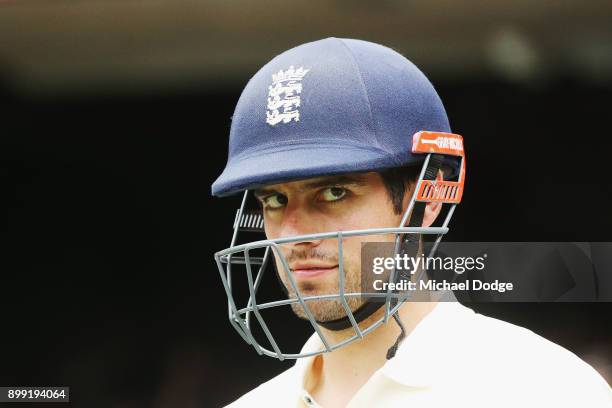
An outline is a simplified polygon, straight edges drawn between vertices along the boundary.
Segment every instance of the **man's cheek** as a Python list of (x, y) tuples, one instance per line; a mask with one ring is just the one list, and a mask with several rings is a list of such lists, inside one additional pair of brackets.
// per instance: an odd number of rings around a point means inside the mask
[(359, 268), (361, 263), (361, 241), (356, 243), (352, 243), (344, 246), (343, 255), (343, 261), (345, 265), (345, 270), (349, 266), (352, 270), (356, 267)]
[[(281, 260), (276, 254), (275, 256), (275, 264), (277, 272), (280, 276), (284, 276), (286, 275), (286, 271), (282, 261)], [(286, 255), (285, 258), (286, 260)]]

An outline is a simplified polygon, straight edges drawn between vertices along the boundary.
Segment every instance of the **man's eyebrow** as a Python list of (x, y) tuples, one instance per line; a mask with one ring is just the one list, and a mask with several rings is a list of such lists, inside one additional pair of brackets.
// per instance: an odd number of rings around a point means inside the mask
[(253, 191), (254, 196), (257, 198), (261, 198), (278, 192), (277, 190), (270, 188), (261, 188)]
[(352, 185), (361, 186), (366, 184), (363, 178), (358, 176), (342, 175), (337, 176), (332, 176), (307, 182), (304, 184), (303, 189), (311, 189), (330, 186), (337, 185)]
[[(361, 177), (356, 175), (341, 175), (337, 176), (330, 176), (305, 182), (298, 190), (303, 191), (317, 188), (326, 187), (337, 185), (347, 185), (362, 186), (366, 184), (365, 180)], [(279, 193), (279, 191), (273, 188), (260, 188), (253, 191), (253, 193), (256, 198), (260, 198), (274, 194)]]

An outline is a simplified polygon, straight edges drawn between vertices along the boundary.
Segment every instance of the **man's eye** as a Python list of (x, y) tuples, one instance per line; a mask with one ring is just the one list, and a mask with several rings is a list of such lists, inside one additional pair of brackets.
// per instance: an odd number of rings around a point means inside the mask
[(281, 194), (275, 194), (268, 196), (263, 199), (263, 202), (266, 207), (273, 209), (277, 209), (282, 207), (286, 205), (288, 201), (287, 197)]
[(347, 194), (347, 190), (343, 188), (339, 187), (328, 187), (330, 188), (325, 188), (321, 193), (322, 200), (327, 202), (331, 202), (336, 201), (341, 199)]

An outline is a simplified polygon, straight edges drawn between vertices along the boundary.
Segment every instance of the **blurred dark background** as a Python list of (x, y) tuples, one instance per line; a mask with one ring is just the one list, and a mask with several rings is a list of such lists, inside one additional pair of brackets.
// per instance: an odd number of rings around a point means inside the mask
[[(609, 177), (610, 103), (612, 93), (612, 3), (607, 1), (513, 2), (339, 1), (280, 2), (159, 0), (145, 1), (0, 1), (0, 177), (3, 193), (0, 233), (0, 290), (1, 306), (0, 385), (70, 385), (72, 406), (99, 407), (211, 407), (223, 405), (289, 366), (256, 354), (233, 331), (226, 319), (226, 298), (211, 254), (227, 246), (238, 198), (212, 199), (209, 186), (225, 165), (228, 130), (234, 106), (249, 77), (274, 55), (300, 43), (330, 36), (360, 38), (385, 44), (404, 54), (426, 72), (444, 100), (454, 132), (464, 135), (468, 154), (467, 190), (447, 240), (504, 241), (609, 241), (612, 228), (612, 183)], [(474, 304), (475, 310), (527, 327), (578, 354), (612, 382), (611, 304)], [(297, 319), (284, 323), (289, 332), (303, 325)]]

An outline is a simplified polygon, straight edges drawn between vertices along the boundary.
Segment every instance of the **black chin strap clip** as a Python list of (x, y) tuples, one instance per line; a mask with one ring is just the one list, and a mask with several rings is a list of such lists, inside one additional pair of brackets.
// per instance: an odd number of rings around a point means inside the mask
[(386, 359), (388, 360), (392, 359), (395, 355), (399, 346), (406, 336), (405, 328), (397, 312), (392, 315), (395, 321), (399, 327), (401, 331), (395, 342), (388, 350), (386, 355)]

